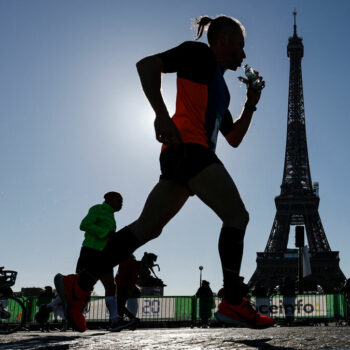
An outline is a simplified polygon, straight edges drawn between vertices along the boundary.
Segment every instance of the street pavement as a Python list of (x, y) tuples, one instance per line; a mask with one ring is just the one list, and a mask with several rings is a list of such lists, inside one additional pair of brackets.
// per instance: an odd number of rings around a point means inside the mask
[(216, 349), (232, 349), (249, 350), (253, 349), (266, 350), (293, 350), (297, 349), (314, 350), (350, 350), (350, 327), (323, 326), (315, 327), (275, 327), (264, 330), (256, 330), (240, 328), (210, 328), (206, 329), (196, 328), (172, 328), (125, 330), (116, 334), (101, 330), (96, 331), (90, 330), (83, 333), (71, 332), (73, 331), (44, 333), (37, 331), (23, 331), (13, 334), (0, 336), (0, 350), (24, 349), (57, 350), (77, 349), (100, 350), (154, 350), (179, 350), (188, 349), (193, 350)]

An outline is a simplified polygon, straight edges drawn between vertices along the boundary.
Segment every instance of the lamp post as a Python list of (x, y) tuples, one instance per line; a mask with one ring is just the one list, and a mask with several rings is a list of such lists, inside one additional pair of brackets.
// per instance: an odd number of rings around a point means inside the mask
[(203, 266), (199, 266), (200, 274), (200, 287), (202, 283), (202, 274)]
[(299, 279), (298, 284), (299, 294), (303, 294), (303, 257), (302, 252), (304, 245), (304, 226), (296, 226), (295, 230), (296, 244), (295, 244), (298, 249), (298, 271)]

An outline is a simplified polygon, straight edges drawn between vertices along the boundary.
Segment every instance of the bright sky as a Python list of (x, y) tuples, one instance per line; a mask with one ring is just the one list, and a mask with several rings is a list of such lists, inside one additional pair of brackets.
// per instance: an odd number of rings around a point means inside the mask
[[(266, 85), (249, 131), (239, 149), (230, 148), (223, 137), (219, 137), (217, 153), (236, 182), (250, 215), (241, 274), (248, 280), (256, 268), (256, 251), (264, 251), (276, 212), (274, 197), (280, 194), (286, 139), (289, 62), (286, 53), (288, 38), (293, 32), (293, 9), (297, 9), (298, 35), (302, 37), (305, 49), (302, 64), (308, 145), (312, 179), (320, 184), (320, 215), (332, 250), (340, 251), (340, 266), (346, 276), (350, 276), (349, 235), (350, 220), (349, 111), (349, 1), (261, 0), (128, 1), (88, 0), (0, 0), (0, 144), (2, 164), (0, 178), (1, 266), (19, 271), (15, 291), (23, 287), (53, 285), (53, 277), (58, 272), (65, 274), (74, 272), (83, 236), (79, 228), (80, 222), (92, 205), (102, 202), (104, 192), (118, 190), (124, 197), (124, 207), (116, 216), (118, 228), (122, 228), (137, 218), (149, 192), (159, 179), (159, 143), (155, 140), (153, 128), (153, 113), (141, 89), (134, 63), (145, 56), (166, 50), (194, 37), (191, 20), (201, 15), (214, 16), (224, 14), (238, 18), (246, 28), (246, 61), (264, 76)], [(204, 266), (203, 278), (210, 281), (214, 292), (223, 285), (217, 244), (221, 223), (211, 211), (196, 198), (191, 198), (177, 216), (168, 224), (159, 238), (138, 249), (135, 255), (139, 260), (145, 251), (157, 254), (161, 270), (158, 275), (167, 284), (165, 295), (192, 295), (199, 286), (199, 265)], [(231, 114), (238, 116), (245, 100), (245, 90), (236, 78), (243, 71), (225, 73), (225, 78), (231, 94)], [(176, 92), (174, 73), (163, 77), (163, 93), (170, 111), (174, 112)], [(288, 246), (294, 247), (294, 229)], [(103, 287), (98, 284), (96, 293), (103, 294)]]

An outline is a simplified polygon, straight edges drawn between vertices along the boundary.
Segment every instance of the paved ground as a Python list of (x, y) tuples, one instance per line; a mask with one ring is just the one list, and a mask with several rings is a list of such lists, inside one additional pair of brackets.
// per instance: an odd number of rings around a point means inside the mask
[(120, 350), (148, 350), (155, 349), (159, 350), (188, 349), (194, 350), (211, 349), (232, 349), (249, 350), (253, 349), (266, 350), (293, 350), (297, 349), (314, 350), (350, 350), (350, 327), (276, 327), (265, 330), (255, 330), (236, 328), (193, 329), (189, 328), (155, 329), (141, 329), (134, 331), (126, 330), (119, 333), (111, 333), (104, 331), (88, 331), (84, 333), (66, 332), (62, 333), (58, 332), (43, 333), (39, 332), (20, 332), (10, 335), (0, 337), (0, 349), (10, 350), (15, 349), (65, 350), (70, 349), (107, 350), (111, 349)]

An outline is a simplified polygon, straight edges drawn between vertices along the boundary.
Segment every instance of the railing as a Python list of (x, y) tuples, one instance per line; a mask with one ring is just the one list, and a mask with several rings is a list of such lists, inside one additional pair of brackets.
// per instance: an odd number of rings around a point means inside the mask
[[(261, 314), (267, 315), (280, 320), (293, 318), (298, 319), (323, 320), (333, 321), (348, 320), (348, 315), (344, 295), (338, 294), (336, 295), (298, 295), (294, 297), (280, 296), (279, 295), (266, 298), (260, 298), (252, 297), (251, 300), (255, 303), (258, 310)], [(200, 311), (199, 298), (192, 296), (168, 296), (163, 297), (143, 297), (136, 299), (128, 299), (131, 304), (130, 309), (137, 310), (136, 315), (140, 320), (151, 324), (185, 322), (194, 324), (200, 320)], [(108, 322), (109, 316), (104, 297), (92, 297), (86, 312), (86, 318), (87, 322)], [(34, 315), (38, 311), (37, 298), (29, 297), (22, 298), (26, 306), (27, 312), (27, 323), (34, 323)], [(211, 322), (216, 322), (214, 316), (220, 302), (220, 298), (214, 298), (214, 304), (211, 310)], [(62, 320), (62, 314), (56, 318)], [(55, 316), (50, 315), (50, 322)]]

